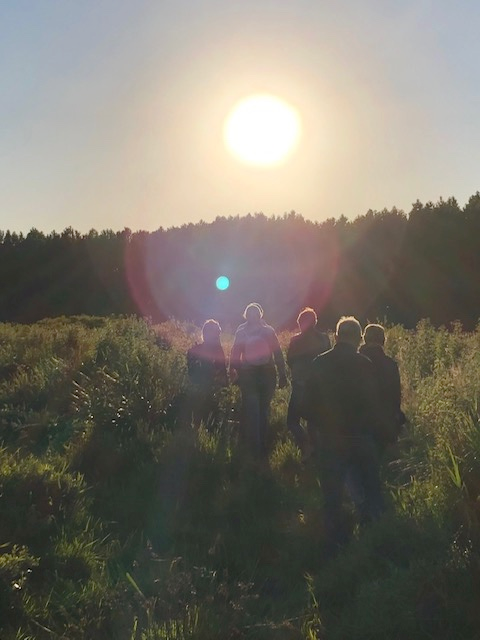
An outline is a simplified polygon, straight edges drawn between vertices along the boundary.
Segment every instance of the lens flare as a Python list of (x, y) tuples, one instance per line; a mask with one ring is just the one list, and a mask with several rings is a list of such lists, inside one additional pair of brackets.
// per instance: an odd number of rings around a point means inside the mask
[(216, 281), (216, 286), (218, 290), (223, 291), (229, 288), (230, 284), (229, 278), (225, 276), (219, 276)]

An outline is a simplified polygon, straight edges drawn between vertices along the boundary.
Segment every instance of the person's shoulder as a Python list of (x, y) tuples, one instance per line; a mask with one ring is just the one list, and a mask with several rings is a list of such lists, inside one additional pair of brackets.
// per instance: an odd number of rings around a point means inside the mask
[(265, 322), (262, 321), (261, 328), (261, 332), (262, 330), (265, 334), (272, 335), (276, 335), (276, 332), (274, 328), (270, 325)]
[(375, 366), (371, 359), (364, 353), (356, 352), (355, 359), (362, 372), (375, 372)]
[(333, 348), (331, 348), (326, 351), (318, 355), (313, 359), (312, 364), (316, 369), (321, 368), (324, 366), (328, 366), (329, 362), (336, 357), (336, 355)]
[(370, 357), (381, 356), (382, 358), (385, 354), (381, 345), (374, 344), (370, 344), (364, 343), (359, 348), (359, 353), (365, 356)]
[(382, 366), (386, 359), (386, 355), (382, 346), (374, 344), (363, 344), (359, 349), (359, 353), (365, 357), (378, 366)]
[(386, 360), (395, 364), (397, 364), (394, 358), (389, 355), (385, 353), (384, 352), (384, 356)]
[(297, 333), (291, 336), (289, 344), (292, 345), (296, 344), (301, 338), (302, 334), (301, 333)]
[(354, 357), (358, 360), (362, 362), (367, 363), (371, 366), (372, 362), (369, 356), (363, 350), (363, 352), (359, 350), (354, 355)]
[(247, 326), (247, 323), (245, 322), (243, 323), (241, 323), (237, 328), (235, 332), (235, 336), (244, 332)]
[(332, 376), (335, 369), (336, 356), (333, 352), (333, 348), (318, 355), (311, 361), (309, 369), (309, 376), (312, 381), (315, 380), (319, 383), (328, 379)]

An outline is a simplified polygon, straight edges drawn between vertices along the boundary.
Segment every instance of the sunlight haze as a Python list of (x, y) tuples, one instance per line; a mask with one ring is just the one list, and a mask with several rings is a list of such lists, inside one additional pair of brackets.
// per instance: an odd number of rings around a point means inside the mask
[[(134, 3), (100, 2), (65, 3), (19, 0), (0, 3), (0, 229), (26, 233), (33, 227), (48, 233), (70, 226), (85, 234), (90, 228), (148, 230), (259, 212), (275, 216), (293, 210), (311, 220), (362, 215), (368, 210), (398, 207), (408, 212), (413, 202), (455, 196), (461, 205), (479, 189), (480, 129), (477, 122), (480, 99), (479, 42), (480, 10), (474, 2), (391, 2), (342, 0), (334, 5), (310, 1), (244, 2), (239, 5), (210, 0), (201, 3), (140, 0)], [(257, 94), (277, 96), (299, 113), (302, 134), (292, 152), (268, 168), (243, 163), (225, 147), (224, 125), (236, 103)]]

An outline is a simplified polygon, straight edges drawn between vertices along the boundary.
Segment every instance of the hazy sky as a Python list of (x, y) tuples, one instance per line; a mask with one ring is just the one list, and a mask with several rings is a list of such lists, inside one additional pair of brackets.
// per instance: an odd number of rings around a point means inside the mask
[[(129, 0), (0, 0), (0, 228), (26, 232), (33, 227), (48, 232), (70, 226), (80, 231), (124, 228), (152, 230), (223, 216), (252, 213), (279, 214), (293, 210), (314, 221), (344, 214), (351, 219), (371, 209), (398, 207), (408, 211), (413, 201), (455, 196), (461, 205), (480, 188), (480, 7), (478, 0), (339, 0), (327, 3), (320, 0)], [(271, 92), (299, 109), (304, 132), (296, 152), (280, 167), (259, 169), (240, 164), (223, 146), (222, 131), (225, 118), (238, 100), (255, 92)]]

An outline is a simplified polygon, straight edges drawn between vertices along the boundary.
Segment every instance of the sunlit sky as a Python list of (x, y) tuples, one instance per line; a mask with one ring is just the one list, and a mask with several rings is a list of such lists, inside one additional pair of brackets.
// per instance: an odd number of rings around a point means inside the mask
[[(344, 215), (352, 219), (370, 209), (398, 207), (408, 212), (412, 203), (454, 196), (462, 206), (480, 187), (480, 5), (476, 1), (426, 0), (339, 0), (327, 3), (316, 0), (198, 0), (0, 0), (0, 229), (27, 232), (33, 227), (48, 233), (71, 226), (80, 231), (110, 229), (155, 230), (223, 216), (260, 212), (278, 215), (294, 210), (312, 221)], [(226, 117), (239, 100), (256, 92), (277, 95), (299, 111), (304, 134), (292, 155), (280, 166), (260, 168), (243, 164), (226, 149), (221, 135)]]

